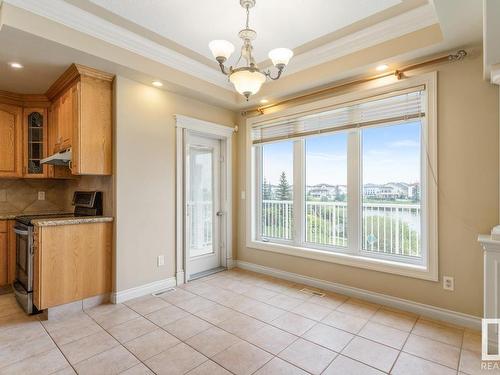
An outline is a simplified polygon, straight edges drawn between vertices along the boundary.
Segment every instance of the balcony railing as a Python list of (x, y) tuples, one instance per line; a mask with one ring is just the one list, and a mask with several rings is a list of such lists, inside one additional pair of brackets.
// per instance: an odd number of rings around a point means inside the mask
[[(361, 232), (361, 245), (363, 250), (374, 253), (421, 257), (420, 220), (420, 204), (363, 203), (362, 227)], [(305, 242), (321, 246), (334, 246), (347, 247), (348, 243), (347, 226), (347, 202), (316, 202), (306, 201), (306, 225)], [(293, 201), (263, 200), (262, 205), (262, 238), (291, 240), (293, 236)]]

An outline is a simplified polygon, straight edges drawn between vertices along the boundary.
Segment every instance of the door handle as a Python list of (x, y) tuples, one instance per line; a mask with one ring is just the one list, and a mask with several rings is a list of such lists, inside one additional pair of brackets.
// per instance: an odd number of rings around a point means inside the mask
[(226, 212), (220, 211), (219, 211), (215, 214), (219, 217), (222, 217), (225, 213)]

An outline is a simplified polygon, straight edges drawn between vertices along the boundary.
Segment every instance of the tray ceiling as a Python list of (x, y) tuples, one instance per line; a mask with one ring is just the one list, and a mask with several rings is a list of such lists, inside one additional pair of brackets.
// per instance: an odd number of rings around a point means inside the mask
[[(231, 41), (238, 49), (241, 43), (236, 33), (243, 28), (245, 21), (245, 13), (237, 0), (150, 0), (146, 1), (128, 0), (89, 0), (106, 10), (175, 42), (203, 56), (213, 59), (207, 46), (212, 39), (225, 39)], [(260, 62), (267, 59), (268, 51), (279, 46), (294, 49), (396, 5), (400, 4), (401, 0), (286, 0), (258, 0), (250, 15), (250, 27), (256, 30), (258, 35), (255, 45), (255, 58)]]

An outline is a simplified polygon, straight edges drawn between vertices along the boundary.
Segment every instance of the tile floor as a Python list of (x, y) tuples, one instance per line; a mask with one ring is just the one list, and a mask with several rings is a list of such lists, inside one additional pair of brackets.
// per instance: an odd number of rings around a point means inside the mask
[[(146, 296), (118, 305), (102, 305), (62, 318), (39, 322), (37, 317), (26, 317), (16, 304), (12, 295), (0, 295), (0, 374), (200, 374), (266, 375), (271, 374), (423, 374), (480, 374), (480, 332), (443, 324), (410, 314), (331, 293), (321, 297), (301, 292), (303, 285), (236, 269), (201, 279), (157, 297)], [(486, 371), (490, 375), (500, 372)]]

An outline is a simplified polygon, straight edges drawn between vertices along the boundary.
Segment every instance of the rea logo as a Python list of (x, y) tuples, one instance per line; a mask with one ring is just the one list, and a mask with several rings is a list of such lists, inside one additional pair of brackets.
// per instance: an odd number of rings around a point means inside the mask
[(500, 345), (500, 336), (499, 331), (500, 323), (500, 319), (482, 319), (482, 361), (500, 361), (500, 355), (499, 351)]

